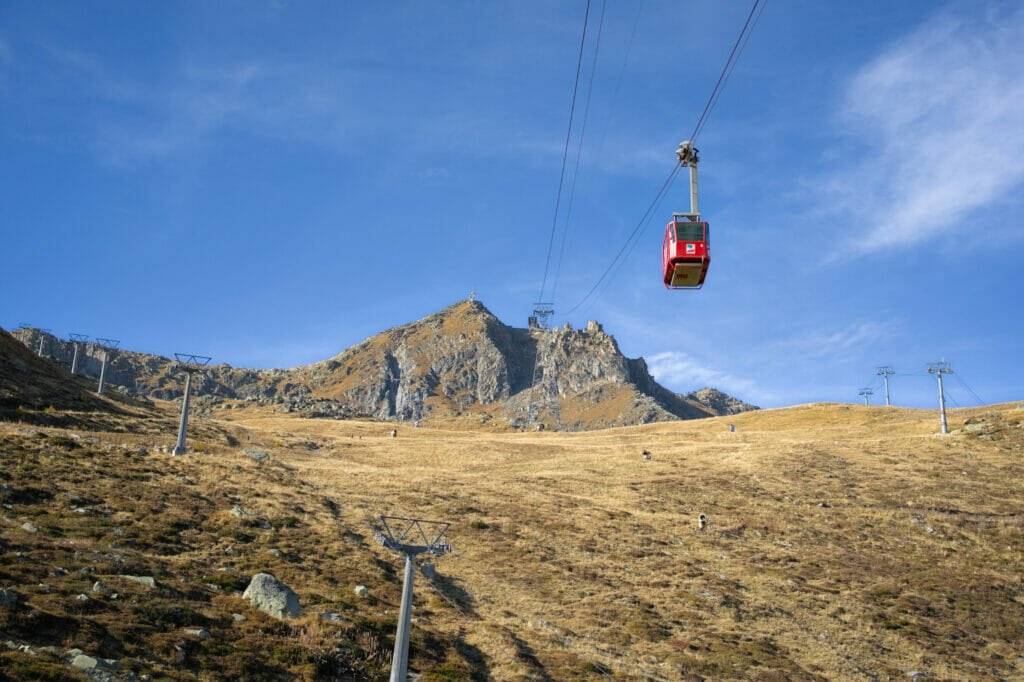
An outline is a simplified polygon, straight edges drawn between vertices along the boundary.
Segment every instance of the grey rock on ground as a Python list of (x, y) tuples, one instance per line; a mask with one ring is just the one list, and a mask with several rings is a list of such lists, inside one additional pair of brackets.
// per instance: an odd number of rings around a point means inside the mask
[(288, 617), (296, 618), (302, 616), (302, 610), (297, 594), (269, 573), (259, 573), (254, 576), (242, 596), (250, 601), (254, 607), (276, 618), (281, 619)]
[(119, 577), (137, 582), (151, 588), (156, 588), (157, 584), (154, 578), (147, 576), (143, 576), (121, 575)]
[(269, 459), (269, 454), (265, 451), (253, 448), (246, 448), (241, 451), (255, 461), (263, 461)]
[(107, 659), (89, 656), (84, 654), (76, 654), (71, 661), (71, 665), (76, 668), (84, 670), (98, 669), (105, 670), (116, 670), (120, 669), (121, 665), (119, 661), (115, 659)]

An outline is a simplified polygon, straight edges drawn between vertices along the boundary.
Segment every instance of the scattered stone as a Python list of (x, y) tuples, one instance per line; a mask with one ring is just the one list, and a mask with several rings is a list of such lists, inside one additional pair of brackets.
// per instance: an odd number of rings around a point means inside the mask
[(974, 423), (965, 425), (964, 428), (965, 431), (977, 431), (986, 429), (992, 426), (992, 424), (988, 422), (982, 422), (978, 423)]
[(0, 484), (0, 493), (11, 492), (13, 491), (13, 489), (10, 485), (6, 484)]
[(298, 617), (302, 615), (302, 611), (297, 594), (269, 573), (259, 573), (254, 576), (242, 596), (250, 601), (254, 607), (276, 618), (281, 619), (288, 617)]
[(39, 532), (39, 528), (34, 524), (30, 522), (25, 522), (21, 527), (24, 531), (31, 533), (35, 533)]
[(236, 613), (232, 613), (231, 616), (234, 622), (239, 623), (245, 622), (248, 618), (242, 614)]
[(109, 596), (115, 592), (100, 581), (96, 581), (93, 585), (90, 591), (93, 593), (102, 594), (100, 595)]
[(924, 524), (923, 528), (926, 532), (930, 534), (934, 534), (935, 530), (929, 526)]
[(246, 448), (241, 451), (252, 459), (256, 461), (263, 461), (269, 459), (270, 455), (265, 451), (253, 448)]
[(978, 440), (990, 441), (994, 441), (994, 437), (988, 434), (980, 434), (978, 438), (980, 439)]
[(119, 661), (115, 659), (107, 659), (89, 656), (82, 653), (79, 653), (72, 658), (71, 663), (73, 667), (83, 670), (119, 670), (121, 666)]
[(0, 607), (5, 606), (12, 606), (16, 603), (16, 599), (15, 594), (13, 590), (7, 589), (0, 589)]
[(76, 600), (83, 603), (86, 602), (90, 601), (90, 599), (87, 594), (81, 593), (77, 595)]
[(252, 516), (252, 515), (245, 511), (241, 507), (236, 506), (232, 508), (230, 513), (234, 516), (238, 518), (248, 518)]
[(199, 628), (183, 628), (183, 632), (188, 635), (197, 637), (201, 639), (209, 639), (213, 636), (207, 630)]
[(276, 548), (268, 549), (268, 554), (277, 558), (281, 558), (284, 556), (282, 551)]
[(122, 537), (125, 535), (125, 531), (122, 528), (118, 527), (120, 528), (115, 528), (112, 534), (117, 537)]
[(337, 623), (348, 623), (349, 621), (338, 613), (334, 612), (325, 612), (320, 614), (320, 619), (330, 622)]
[(120, 575), (119, 577), (137, 582), (150, 588), (157, 588), (157, 583), (153, 577), (147, 576)]
[(927, 673), (916, 671), (911, 671), (906, 674), (910, 679), (915, 680), (927, 677)]
[(354, 588), (354, 592), (357, 596), (362, 597), (368, 597), (368, 590), (364, 585), (359, 585)]
[(74, 509), (73, 510), (74, 513), (83, 514), (88, 514), (92, 513), (92, 509), (91, 509), (87, 507), (78, 507)]

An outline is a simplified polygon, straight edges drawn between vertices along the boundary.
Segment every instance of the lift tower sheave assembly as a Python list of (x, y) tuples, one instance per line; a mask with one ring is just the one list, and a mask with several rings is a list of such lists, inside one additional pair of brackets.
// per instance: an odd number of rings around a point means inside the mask
[[(405, 559), (402, 601), (398, 620), (390, 679), (390, 682), (406, 682), (408, 678), (408, 656), (414, 574), (415, 558), (418, 554), (425, 553), (440, 555), (451, 551), (451, 547), (442, 537), (449, 527), (450, 523), (429, 521), (404, 517), (380, 516), (383, 532), (375, 533), (375, 538), (380, 545), (403, 554)], [(398, 534), (394, 533), (403, 525), (405, 530)]]
[(69, 333), (69, 337), (73, 343), (73, 357), (71, 367), (71, 373), (72, 375), (76, 374), (80, 345), (82, 341), (87, 341), (88, 337), (87, 335), (76, 333)]
[(101, 396), (103, 393), (105, 378), (105, 372), (108, 360), (109, 351), (116, 349), (120, 341), (118, 340), (96, 337), (96, 341), (102, 348), (102, 360), (97, 392)]
[(191, 354), (174, 353), (178, 363), (186, 371), (186, 379), (177, 441), (172, 453), (175, 457), (186, 453), (186, 437), (190, 396), (191, 377), (196, 372), (204, 368), (211, 361), (210, 357)]

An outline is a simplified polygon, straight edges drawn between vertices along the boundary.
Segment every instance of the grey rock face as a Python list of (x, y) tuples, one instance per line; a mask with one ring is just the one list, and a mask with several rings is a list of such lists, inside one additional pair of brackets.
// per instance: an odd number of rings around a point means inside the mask
[[(503, 324), (477, 300), (461, 302), (415, 322), (387, 330), (328, 360), (287, 370), (248, 370), (217, 364), (193, 376), (194, 414), (208, 414), (212, 408), (229, 407), (222, 400), (243, 400), (251, 405), (277, 405), (281, 411), (325, 418), (373, 417), (379, 419), (417, 420), (432, 414), (458, 414), (468, 409), (503, 404), (502, 414), (515, 424), (525, 413), (536, 363), (547, 377), (532, 397), (536, 400), (572, 399), (578, 406), (595, 406), (609, 398), (623, 405), (623, 390), (630, 395), (629, 406), (620, 415), (580, 421), (570, 428), (629, 424), (730, 414), (754, 408), (711, 388), (680, 397), (656, 383), (642, 358), (624, 358), (615, 340), (594, 320), (578, 331), (567, 324), (549, 331), (514, 328)], [(161, 399), (181, 399), (184, 378), (171, 359), (119, 349), (109, 356), (106, 382)], [(97, 377), (103, 350), (91, 344), (84, 344), (78, 360), (83, 373)], [(68, 365), (74, 349), (71, 343), (47, 336), (44, 345), (49, 356)], [(258, 462), (270, 456), (261, 450), (242, 450)], [(39, 337), (32, 332), (25, 343), (35, 349)]]
[(250, 601), (254, 607), (276, 618), (281, 619), (288, 617), (295, 618), (300, 617), (303, 613), (297, 594), (269, 573), (259, 573), (254, 576), (242, 596)]
[(253, 448), (246, 448), (241, 451), (252, 459), (256, 461), (264, 461), (269, 459), (270, 455), (265, 451)]

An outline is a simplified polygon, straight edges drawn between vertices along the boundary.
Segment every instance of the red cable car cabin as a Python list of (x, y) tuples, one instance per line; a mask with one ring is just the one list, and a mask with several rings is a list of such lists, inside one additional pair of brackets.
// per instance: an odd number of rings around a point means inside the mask
[(700, 289), (704, 283), (710, 261), (709, 244), (709, 227), (707, 222), (680, 219), (680, 215), (674, 215), (673, 220), (667, 224), (663, 247), (663, 276), (666, 289)]

